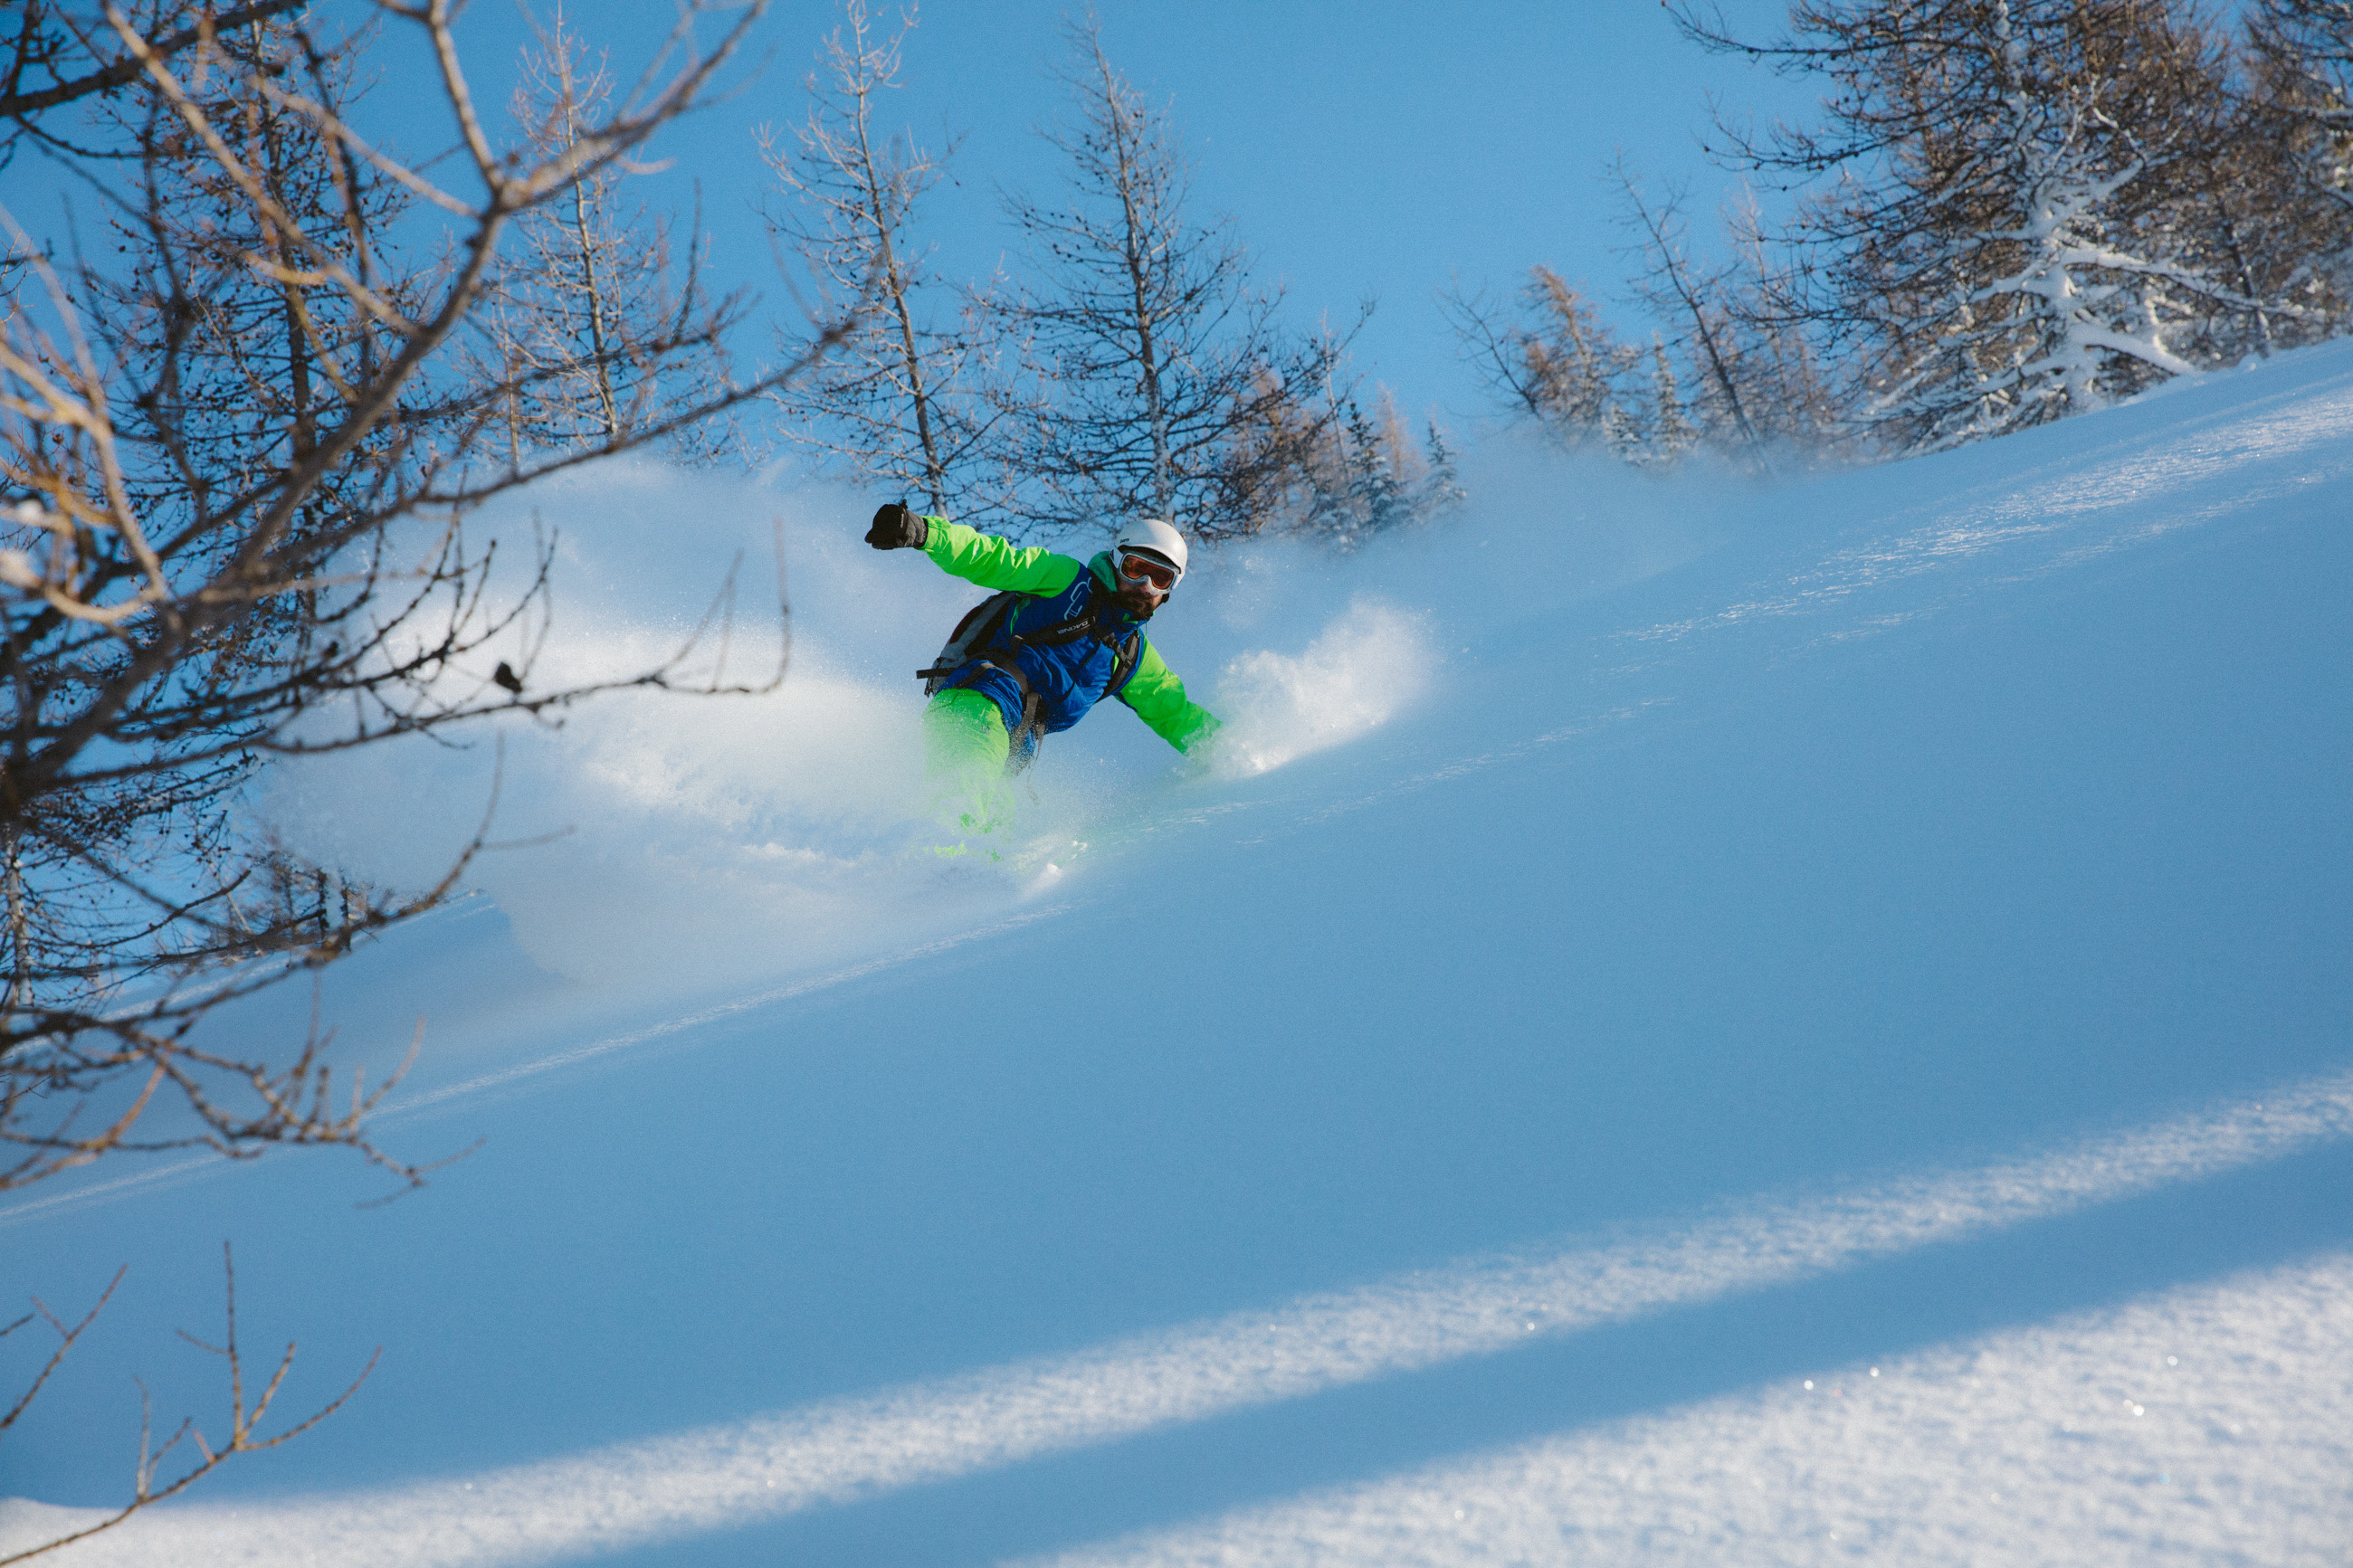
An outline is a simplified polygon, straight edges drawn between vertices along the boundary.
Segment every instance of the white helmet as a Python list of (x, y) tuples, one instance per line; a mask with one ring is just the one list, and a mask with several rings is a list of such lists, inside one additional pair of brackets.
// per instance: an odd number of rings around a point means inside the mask
[(1114, 558), (1129, 552), (1140, 553), (1164, 561), (1175, 569), (1180, 579), (1187, 566), (1187, 547), (1182, 535), (1167, 521), (1156, 519), (1144, 519), (1128, 523), (1118, 532), (1113, 548)]

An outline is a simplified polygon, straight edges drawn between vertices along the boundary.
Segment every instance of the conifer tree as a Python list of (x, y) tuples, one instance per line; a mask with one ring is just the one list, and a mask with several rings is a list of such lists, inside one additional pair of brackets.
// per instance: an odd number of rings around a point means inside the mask
[(1351, 470), (1350, 510), (1360, 519), (1365, 532), (1381, 531), (1403, 522), (1410, 513), (1410, 483), (1405, 467), (1415, 456), (1400, 440), (1401, 431), (1392, 400), (1384, 389), (1380, 422), (1377, 426), (1354, 400), (1349, 405), (1346, 432)]
[(1461, 504), (1468, 496), (1460, 482), (1452, 449), (1445, 440), (1434, 416), (1426, 422), (1424, 448), (1426, 478), (1420, 511), (1427, 517), (1439, 516)]
[(1425, 522), (1442, 514), (1464, 500), (1451, 449), (1433, 417), (1426, 422), (1422, 441), (1415, 442), (1389, 389), (1382, 386), (1371, 414), (1356, 397), (1344, 399), (1339, 414), (1309, 449), (1284, 508), (1296, 530), (1345, 551), (1357, 548), (1377, 533)]
[(1678, 463), (1695, 443), (1697, 434), (1688, 418), (1680, 387), (1662, 341), (1654, 339), (1652, 351), (1653, 422), (1644, 460), (1648, 466), (1665, 467)]
[(1502, 301), (1458, 289), (1440, 300), (1461, 349), (1496, 399), (1571, 447), (1591, 443), (1617, 444), (1613, 433), (1624, 421), (1615, 413), (1620, 384), (1640, 366), (1641, 352), (1616, 340), (1581, 291), (1551, 268), (1537, 265), (1514, 298)]

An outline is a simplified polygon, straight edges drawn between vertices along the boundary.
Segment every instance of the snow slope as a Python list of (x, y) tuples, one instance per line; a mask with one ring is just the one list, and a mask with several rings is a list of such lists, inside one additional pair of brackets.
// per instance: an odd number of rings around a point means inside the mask
[[(968, 594), (856, 545), (856, 502), (625, 469), (545, 503), (575, 531), (577, 661), (654, 647), (680, 613), (659, 590), (781, 508), (799, 605), (793, 683), (736, 708), (622, 702), (508, 743), (504, 829), (578, 831), (485, 868), (486, 898), (399, 934), (333, 977), (326, 1001), (363, 1055), (396, 1050), (424, 1012), (428, 1051), (385, 1130), (407, 1154), (480, 1149), (396, 1204), (345, 1159), (105, 1172), (0, 1209), (7, 1285), (71, 1307), (127, 1260), (125, 1292), (0, 1457), (2, 1533), (27, 1540), (120, 1491), (136, 1438), (135, 1371), (164, 1410), (216, 1411), (214, 1371), (169, 1333), (217, 1322), (217, 1242), (234, 1237), (246, 1342), (301, 1338), (287, 1409), (330, 1398), (382, 1342), (385, 1360), (349, 1408), (296, 1443), (58, 1560), (61, 1564), (671, 1563), (2331, 1563), (2353, 1530), (2353, 1057), (2348, 1036), (2353, 345), (2339, 345), (1943, 458), (1764, 490), (1490, 453), (1463, 520), (1341, 562), (1284, 546), (1225, 553), (1169, 614), (1160, 643), (1247, 742), (1218, 773), (1187, 773), (1116, 712), (1051, 742), (1012, 865), (939, 859), (914, 811), (913, 670)], [(292, 831), (396, 869), (430, 864), (480, 814), (486, 753), (301, 779), (277, 802)], [(631, 561), (650, 515), (693, 544)], [(309, 1004), (287, 996), (229, 1027), (290, 1026)]]

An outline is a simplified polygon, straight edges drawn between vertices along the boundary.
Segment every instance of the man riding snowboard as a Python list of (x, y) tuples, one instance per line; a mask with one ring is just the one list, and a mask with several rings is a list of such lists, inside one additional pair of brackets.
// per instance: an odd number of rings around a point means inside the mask
[(1220, 726), (1215, 716), (1187, 699), (1182, 683), (1162, 660), (1142, 630), (1184, 574), (1188, 551), (1181, 535), (1166, 521), (1146, 519), (1124, 527), (1112, 548), (1087, 563), (1039, 547), (1021, 548), (941, 517), (914, 514), (902, 501), (878, 509), (866, 539), (875, 549), (921, 548), (943, 571), (998, 592), (965, 618), (934, 668), (919, 671), (933, 696), (923, 719), (928, 773), (943, 813), (965, 833), (988, 834), (1008, 816), (1005, 778), (1029, 765), (1043, 735), (1069, 729), (1105, 696), (1116, 697), (1181, 752), (1201, 748)]

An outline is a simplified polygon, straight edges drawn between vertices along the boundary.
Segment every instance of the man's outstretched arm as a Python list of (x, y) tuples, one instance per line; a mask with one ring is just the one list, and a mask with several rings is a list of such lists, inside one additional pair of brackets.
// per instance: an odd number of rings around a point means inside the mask
[(921, 518), (926, 528), (923, 552), (944, 571), (984, 587), (1051, 596), (1069, 588), (1085, 568), (1078, 560), (1039, 546), (1022, 548), (942, 517)]
[(865, 540), (876, 549), (920, 548), (944, 571), (985, 587), (1050, 595), (1066, 590), (1084, 568), (1076, 560), (1039, 547), (1020, 548), (942, 517), (915, 514), (902, 502), (885, 505), (877, 510)]
[(1188, 700), (1182, 681), (1169, 668), (1146, 638), (1136, 668), (1118, 695), (1155, 732), (1182, 752), (1190, 753), (1204, 746), (1220, 727), (1220, 721), (1206, 709)]

